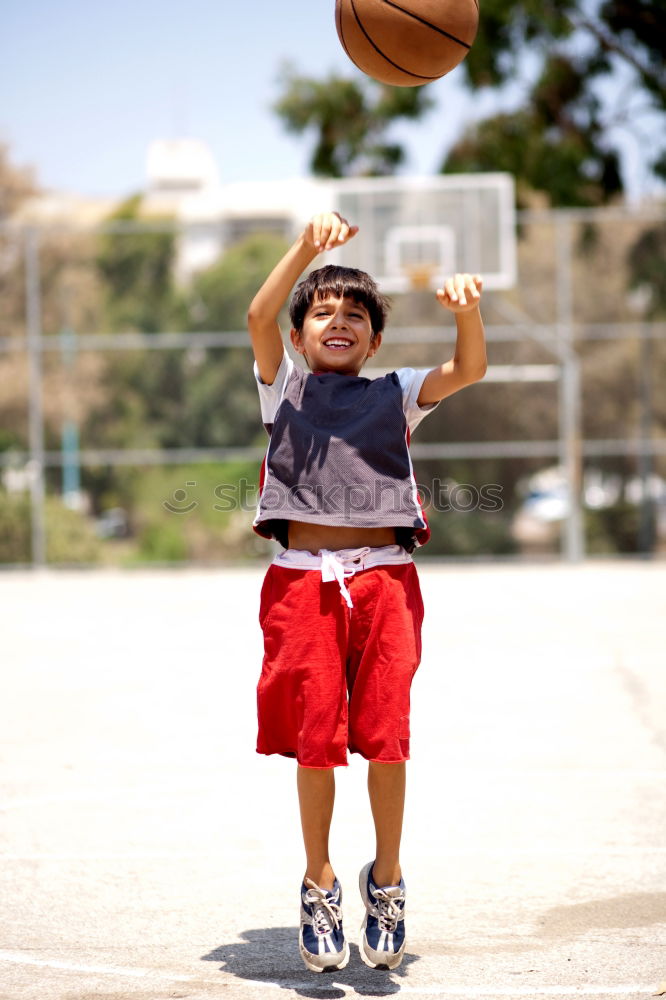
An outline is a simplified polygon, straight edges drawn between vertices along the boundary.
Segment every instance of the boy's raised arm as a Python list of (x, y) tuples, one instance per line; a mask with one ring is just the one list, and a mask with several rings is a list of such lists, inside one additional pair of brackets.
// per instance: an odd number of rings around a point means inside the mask
[(428, 373), (423, 381), (417, 403), (422, 406), (434, 403), (483, 378), (487, 368), (487, 361), (484, 328), (479, 307), (483, 284), (480, 275), (457, 274), (447, 280), (442, 288), (437, 290), (437, 298), (441, 305), (455, 314), (457, 333), (456, 344), (453, 358)]
[(293, 287), (303, 272), (321, 252), (343, 244), (358, 232), (358, 227), (350, 225), (334, 211), (313, 217), (291, 247), (269, 275), (255, 296), (248, 310), (248, 328), (260, 377), (264, 383), (272, 385), (282, 359), (284, 350), (278, 317)]

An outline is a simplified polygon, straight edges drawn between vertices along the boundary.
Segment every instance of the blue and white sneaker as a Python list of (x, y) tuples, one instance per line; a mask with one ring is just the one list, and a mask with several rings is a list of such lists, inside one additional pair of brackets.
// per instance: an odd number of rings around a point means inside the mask
[(376, 887), (371, 877), (374, 862), (369, 862), (360, 872), (359, 887), (366, 909), (366, 914), (361, 929), (360, 954), (363, 961), (368, 967), (394, 969), (399, 966), (402, 960), (406, 944), (404, 919), (406, 894), (404, 880), (401, 878), (399, 885), (384, 887)]
[(311, 971), (319, 973), (330, 970), (343, 969), (348, 963), (350, 955), (349, 947), (343, 932), (341, 907), (342, 893), (340, 883), (336, 880), (332, 890), (325, 890), (316, 885), (312, 880), (306, 878), (301, 889), (301, 912), (299, 942), (300, 953), (307, 968)]

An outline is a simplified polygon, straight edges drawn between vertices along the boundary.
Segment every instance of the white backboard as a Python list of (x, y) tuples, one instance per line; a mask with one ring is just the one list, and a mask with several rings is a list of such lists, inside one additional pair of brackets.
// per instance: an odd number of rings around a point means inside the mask
[(369, 271), (386, 293), (404, 292), (413, 287), (438, 288), (445, 277), (457, 271), (482, 274), (485, 289), (505, 289), (514, 285), (516, 276), (515, 195), (513, 177), (505, 172), (425, 177), (354, 178), (331, 182), (332, 205), (338, 212), (360, 228), (358, 236), (336, 253), (340, 264)]

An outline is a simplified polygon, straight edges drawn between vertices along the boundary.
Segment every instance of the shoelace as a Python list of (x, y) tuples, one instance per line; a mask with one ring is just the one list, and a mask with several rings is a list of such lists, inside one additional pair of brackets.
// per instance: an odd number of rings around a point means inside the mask
[(341, 907), (326, 896), (326, 892), (309, 879), (306, 879), (306, 883), (309, 887), (305, 895), (305, 902), (314, 907), (313, 914), (313, 924), (315, 933), (324, 934), (339, 928), (341, 920)]
[(388, 933), (394, 933), (396, 929), (398, 921), (402, 913), (402, 909), (399, 903), (404, 901), (404, 895), (397, 898), (390, 895), (384, 890), (380, 888), (375, 888), (372, 893), (376, 901), (378, 916), (378, 923), (381, 930)]

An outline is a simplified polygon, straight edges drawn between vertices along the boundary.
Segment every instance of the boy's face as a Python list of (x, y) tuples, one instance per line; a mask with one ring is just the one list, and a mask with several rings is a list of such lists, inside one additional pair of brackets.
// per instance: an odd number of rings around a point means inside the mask
[(352, 299), (330, 295), (313, 302), (305, 315), (302, 331), (291, 330), (291, 339), (295, 349), (304, 356), (312, 372), (335, 372), (343, 374), (357, 375), (368, 357), (372, 357), (380, 346), (382, 333), (373, 334), (369, 313), (366, 308)]

